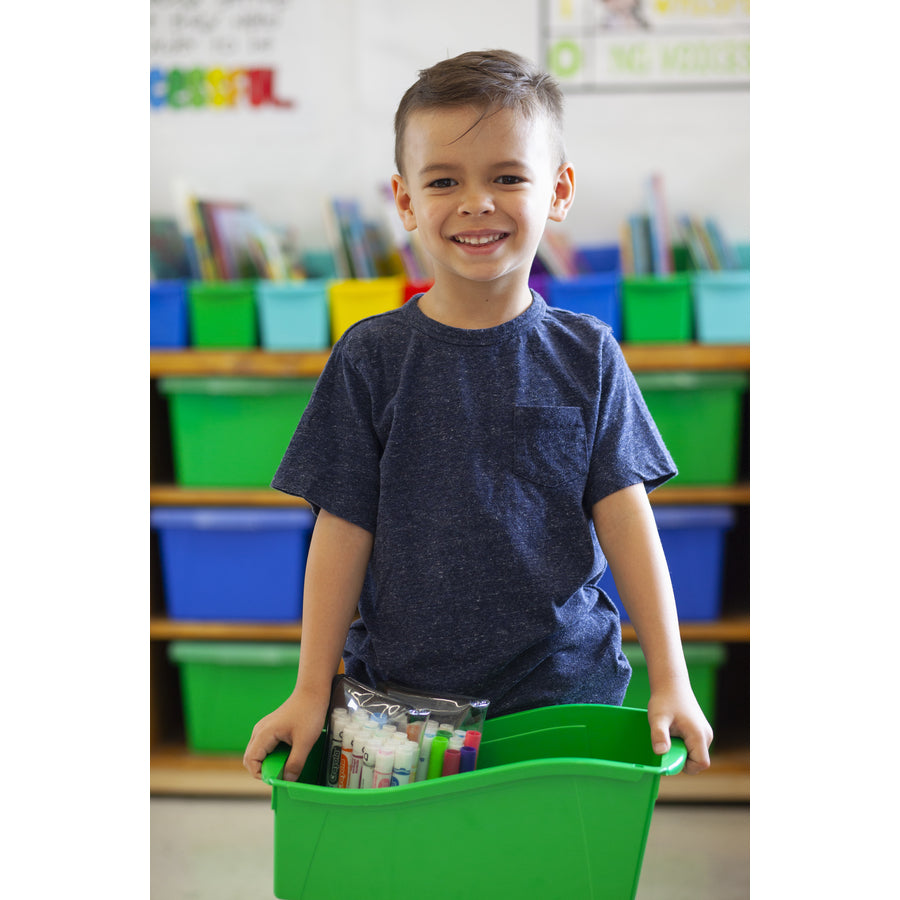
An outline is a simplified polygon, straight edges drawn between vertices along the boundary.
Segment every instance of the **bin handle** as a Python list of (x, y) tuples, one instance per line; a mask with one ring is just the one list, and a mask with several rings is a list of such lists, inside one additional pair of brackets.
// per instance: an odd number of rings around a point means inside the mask
[(285, 743), (280, 743), (272, 753), (268, 754), (262, 762), (261, 773), (262, 781), (267, 784), (272, 785), (276, 780), (280, 780), (290, 752), (290, 746)]
[(660, 766), (662, 775), (675, 775), (681, 772), (686, 762), (688, 754), (683, 739), (675, 737), (671, 739), (671, 748), (661, 757)]

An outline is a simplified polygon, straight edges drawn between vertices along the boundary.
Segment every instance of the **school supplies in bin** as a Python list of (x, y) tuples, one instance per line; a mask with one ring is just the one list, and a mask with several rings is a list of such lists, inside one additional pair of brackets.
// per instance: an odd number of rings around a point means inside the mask
[(446, 694), (434, 696), (399, 686), (384, 686), (378, 691), (344, 674), (334, 678), (326, 728), (326, 751), (323, 755), (319, 783), (325, 786), (343, 788), (377, 788), (395, 786), (475, 770), (477, 763), (478, 750), (489, 701)]

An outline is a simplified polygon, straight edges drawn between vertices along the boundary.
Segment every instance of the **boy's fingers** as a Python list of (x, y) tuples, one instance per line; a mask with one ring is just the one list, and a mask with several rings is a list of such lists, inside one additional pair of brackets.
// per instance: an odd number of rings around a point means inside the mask
[(299, 778), (305, 764), (307, 753), (303, 752), (299, 747), (293, 746), (284, 768), (283, 775), (284, 780), (291, 781), (297, 781)]
[(650, 723), (651, 737), (653, 752), (659, 755), (665, 754), (671, 748), (671, 742), (669, 732), (670, 721), (666, 719), (657, 719)]

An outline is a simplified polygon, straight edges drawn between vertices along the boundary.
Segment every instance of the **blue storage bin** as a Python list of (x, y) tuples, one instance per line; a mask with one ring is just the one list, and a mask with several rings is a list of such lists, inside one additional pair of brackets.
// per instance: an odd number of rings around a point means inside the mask
[(160, 348), (183, 348), (188, 346), (188, 320), (187, 283), (183, 280), (163, 280), (150, 283), (150, 346)]
[(256, 621), (296, 622), (302, 616), (302, 588), (314, 516), (309, 509), (288, 509), (209, 507), (156, 507), (151, 512), (151, 526), (158, 531), (166, 611), (170, 618), (184, 620)]
[[(734, 509), (726, 506), (662, 506), (653, 509), (674, 590), (679, 619), (683, 621), (707, 621), (717, 619), (721, 609), (724, 554), (726, 532), (733, 527), (735, 520)], [(618, 608), (623, 621), (628, 621), (611, 573), (607, 568), (599, 584)]]
[(695, 331), (698, 342), (710, 344), (745, 344), (750, 342), (750, 271), (732, 270), (696, 272), (691, 275), (695, 320)]
[(576, 257), (579, 264), (586, 273), (621, 273), (621, 259), (620, 248), (618, 244), (582, 247), (576, 251)]
[(616, 272), (580, 275), (569, 279), (553, 279), (549, 285), (550, 301), (554, 307), (592, 315), (609, 325), (616, 336), (621, 339), (622, 329), (621, 290), (621, 276)]
[(259, 317), (261, 346), (266, 349), (276, 351), (313, 351), (327, 349), (330, 345), (330, 327), (328, 305), (328, 281), (324, 279), (310, 279), (301, 281), (260, 281), (257, 285), (257, 306)]

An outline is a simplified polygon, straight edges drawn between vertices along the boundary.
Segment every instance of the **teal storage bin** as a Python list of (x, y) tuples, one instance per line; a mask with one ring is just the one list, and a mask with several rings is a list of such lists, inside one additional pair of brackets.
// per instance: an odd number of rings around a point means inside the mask
[(686, 761), (685, 743), (676, 737), (665, 756), (653, 754), (646, 711), (609, 706), (576, 704), (545, 707), (486, 720), (475, 771), (380, 789), (338, 789), (317, 784), (325, 733), (315, 744), (297, 783), (280, 779), (289, 749), (282, 745), (262, 763), (262, 780), (271, 785), (274, 820), (274, 895), (282, 900), (320, 900), (334, 896), (393, 897), (404, 884), (432, 900), (457, 900), (462, 894), (479, 898), (627, 900), (636, 896), (648, 833), (661, 776), (678, 774)]
[(709, 344), (746, 344), (750, 342), (750, 271), (729, 270), (721, 271), (695, 272), (691, 277), (694, 306), (696, 335), (698, 342)]
[(323, 279), (311, 279), (303, 281), (262, 281), (257, 284), (257, 302), (260, 330), (260, 342), (264, 349), (275, 351), (316, 351), (326, 349), (330, 346), (330, 332), (328, 302), (328, 281)]

